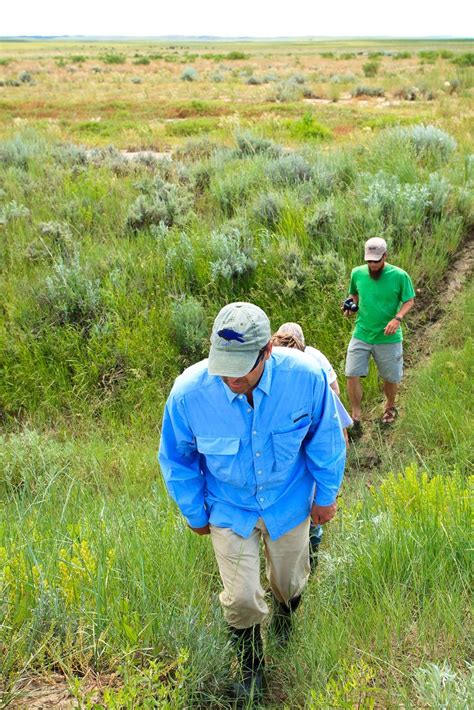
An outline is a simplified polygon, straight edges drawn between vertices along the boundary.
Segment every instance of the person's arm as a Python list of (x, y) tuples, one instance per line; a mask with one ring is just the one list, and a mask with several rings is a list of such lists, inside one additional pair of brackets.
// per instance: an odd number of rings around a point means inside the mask
[(331, 389), (334, 391), (337, 396), (340, 396), (340, 390), (339, 385), (337, 379), (330, 384)]
[(313, 422), (305, 441), (306, 466), (316, 481), (316, 494), (311, 513), (314, 524), (323, 524), (331, 519), (336, 511), (336, 497), (343, 479), (346, 450), (346, 446), (337, 412), (333, 393), (328, 384), (326, 374), (322, 372), (315, 385), (314, 393)]
[[(348, 298), (352, 298), (355, 304), (359, 304), (359, 298), (358, 291), (356, 283), (356, 276), (354, 268), (351, 273)], [(347, 317), (354, 315), (353, 311), (346, 311), (341, 307), (344, 316)]]
[(404, 302), (399, 310), (392, 320), (390, 320), (384, 330), (385, 335), (389, 335), (393, 334), (397, 331), (400, 326), (403, 319), (409, 311), (410, 311), (414, 304), (414, 298), (412, 298)]
[(205, 479), (200, 469), (199, 453), (196, 448), (195, 440), (186, 418), (183, 403), (171, 393), (165, 407), (163, 416), (162, 433), (158, 457), (165, 483), (170, 494), (177, 504), (192, 530), (199, 534), (207, 534), (209, 530), (209, 517), (204, 500)]

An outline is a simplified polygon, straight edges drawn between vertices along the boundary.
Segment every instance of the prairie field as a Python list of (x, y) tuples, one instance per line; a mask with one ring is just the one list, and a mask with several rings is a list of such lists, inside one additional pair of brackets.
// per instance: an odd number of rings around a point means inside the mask
[(281, 649), (265, 634), (268, 686), (262, 708), (466, 708), (474, 706), (472, 651), (472, 457), (474, 158), (473, 140), (474, 42), (469, 40), (109, 41), (0, 41), (0, 708), (231, 708), (227, 684), (232, 655), (218, 601), (220, 582), (209, 539), (193, 535), (165, 491), (156, 457), (163, 405), (176, 375), (206, 355), (213, 318), (227, 301), (250, 300), (266, 310), (275, 329), (286, 320), (301, 322), (308, 342), (323, 351), (337, 371), (345, 404), (344, 359), (352, 325), (340, 312), (352, 268), (362, 262), (364, 240), (382, 235), (389, 244), (389, 261), (409, 271), (418, 297), (404, 329), (407, 368), (400, 395), (400, 418), (389, 431), (378, 426), (382, 405), (381, 384), (372, 365), (364, 385), (364, 437), (351, 445), (337, 517), (327, 525), (316, 575), (309, 582), (288, 649)]

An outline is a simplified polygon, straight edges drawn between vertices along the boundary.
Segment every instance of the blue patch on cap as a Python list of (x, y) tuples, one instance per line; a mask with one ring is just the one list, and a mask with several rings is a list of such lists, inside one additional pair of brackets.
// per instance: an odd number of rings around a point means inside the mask
[(232, 341), (234, 340), (243, 344), (245, 341), (242, 333), (239, 333), (231, 329), (226, 328), (218, 331), (217, 335), (222, 338), (228, 341)]

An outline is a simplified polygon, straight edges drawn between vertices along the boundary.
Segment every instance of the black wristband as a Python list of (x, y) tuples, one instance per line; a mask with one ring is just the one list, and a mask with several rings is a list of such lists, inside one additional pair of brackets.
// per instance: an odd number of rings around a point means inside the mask
[(402, 317), (401, 317), (397, 315), (393, 317), (395, 318), (393, 319), (395, 319), (401, 323), (402, 321)]

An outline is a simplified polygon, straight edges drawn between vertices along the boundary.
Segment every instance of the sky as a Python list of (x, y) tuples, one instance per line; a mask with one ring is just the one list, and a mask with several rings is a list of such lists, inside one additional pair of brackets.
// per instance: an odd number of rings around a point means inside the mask
[(381, 36), (404, 37), (449, 36), (472, 37), (474, 32), (474, 4), (466, 0), (397, 0), (391, 3), (380, 0), (236, 0), (229, 2), (222, 0), (102, 0), (83, 0), (76, 2), (61, 0), (16, 0), (5, 2), (0, 15), (0, 36), (35, 35), (82, 35), (119, 36), (206, 35), (231, 37), (324, 36)]

